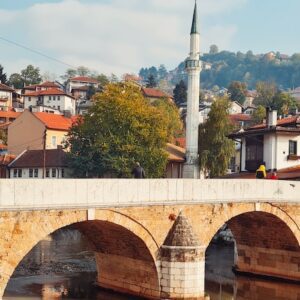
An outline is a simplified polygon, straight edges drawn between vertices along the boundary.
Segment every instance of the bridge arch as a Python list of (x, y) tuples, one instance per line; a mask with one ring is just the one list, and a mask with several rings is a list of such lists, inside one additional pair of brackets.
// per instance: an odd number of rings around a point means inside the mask
[(234, 237), (237, 251), (235, 265), (236, 270), (241, 272), (283, 278), (290, 280), (300, 281), (299, 263), (300, 259), (300, 248), (299, 243), (300, 231), (298, 226), (294, 219), (286, 212), (281, 208), (269, 203), (263, 203), (259, 204), (255, 204), (253, 210), (249, 207), (239, 208), (233, 206), (226, 210), (223, 216), (212, 222), (212, 230), (208, 238), (211, 242), (213, 237), (226, 222)]
[[(5, 226), (8, 230), (3, 238), (0, 238), (0, 255), (1, 259), (0, 268), (0, 296), (3, 295), (8, 282), (14, 271), (21, 261), (26, 256), (37, 243), (50, 234), (62, 228), (73, 226), (87, 236), (96, 254), (97, 267), (106, 260), (110, 259), (114, 259), (113, 263), (117, 264), (124, 263), (123, 271), (126, 272), (125, 268), (132, 268), (122, 277), (132, 279), (130, 283), (132, 290), (126, 290), (126, 292), (137, 294), (143, 289), (143, 293), (155, 296), (159, 294), (160, 281), (159, 269), (156, 265), (156, 256), (158, 252), (158, 246), (155, 240), (149, 231), (137, 221), (130, 217), (114, 210), (104, 209), (97, 209), (92, 212), (92, 218), (87, 210), (36, 211), (28, 212), (20, 212), (6, 213), (7, 221), (11, 224)], [(151, 285), (141, 282), (140, 277), (138, 282), (134, 282), (135, 279), (130, 278), (130, 272), (134, 272), (134, 267), (138, 268), (144, 272)], [(118, 285), (114, 286), (109, 283), (111, 278), (98, 276), (98, 283), (102, 286), (122, 291)], [(123, 252), (124, 258), (120, 259)]]

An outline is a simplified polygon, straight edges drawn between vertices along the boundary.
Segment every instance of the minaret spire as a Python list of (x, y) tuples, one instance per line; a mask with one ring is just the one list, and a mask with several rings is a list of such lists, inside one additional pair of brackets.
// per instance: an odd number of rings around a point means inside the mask
[(197, 1), (195, 3), (190, 39), (190, 52), (189, 56), (186, 60), (186, 71), (188, 75), (187, 107), (186, 130), (186, 162), (183, 168), (183, 178), (200, 178), (198, 153), (199, 111), (200, 78), (201, 65), (200, 62), (200, 36), (198, 26)]
[(198, 22), (197, 4), (197, 0), (195, 0), (195, 4), (194, 9), (193, 18), (191, 30), (191, 34), (194, 34), (199, 33)]

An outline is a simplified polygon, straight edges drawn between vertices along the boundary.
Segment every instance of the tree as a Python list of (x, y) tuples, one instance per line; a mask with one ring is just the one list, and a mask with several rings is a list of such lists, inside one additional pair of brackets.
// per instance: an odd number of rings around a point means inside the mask
[(152, 75), (151, 74), (148, 78), (146, 86), (148, 88), (155, 88), (157, 85), (157, 83), (154, 76)]
[(158, 71), (158, 75), (159, 79), (163, 79), (167, 76), (168, 72), (165, 66), (166, 65), (161, 64), (159, 67)]
[(99, 177), (110, 174), (111, 176), (122, 177), (131, 177), (131, 171), (135, 162), (139, 161), (146, 171), (147, 177), (159, 177), (163, 175), (167, 161), (167, 155), (164, 149), (168, 140), (168, 120), (163, 111), (147, 102), (144, 98), (139, 88), (129, 83), (118, 83), (107, 85), (102, 93), (96, 94), (94, 98), (94, 104), (90, 109), (88, 114), (81, 119), (71, 128), (65, 145), (70, 148), (69, 157), (69, 164), (77, 177)]
[(187, 102), (187, 88), (185, 83), (182, 79), (175, 87), (173, 91), (174, 100), (177, 106), (179, 107), (183, 104)]
[(211, 110), (209, 113), (207, 122), (199, 126), (199, 159), (200, 169), (207, 173), (209, 173), (210, 177), (217, 177), (226, 174), (231, 157), (234, 155), (235, 150), (235, 146), (233, 141), (227, 138), (227, 135), (234, 129), (229, 118), (229, 112), (230, 102), (227, 97), (223, 97), (216, 100), (212, 105)]
[(265, 106), (259, 105), (253, 113), (251, 119), (254, 124), (261, 124), (266, 117), (266, 108), (264, 107)]
[(257, 82), (256, 86), (257, 94), (256, 98), (254, 99), (254, 103), (257, 105), (262, 105), (262, 106), (274, 108), (274, 104), (273, 101), (275, 96), (278, 91), (277, 87), (275, 83), (264, 82), (260, 81), (261, 82)]
[(236, 101), (241, 104), (243, 104), (246, 98), (247, 89), (247, 85), (245, 83), (238, 81), (232, 81), (228, 88), (228, 92), (232, 101)]
[(9, 80), (9, 85), (16, 89), (22, 89), (24, 87), (24, 83), (23, 79), (21, 75), (17, 73), (14, 73), (10, 75)]
[(297, 107), (297, 103), (296, 99), (289, 94), (284, 92), (277, 92), (273, 99), (273, 108), (277, 110), (279, 115), (288, 115), (291, 110), (295, 110)]
[(102, 88), (103, 88), (110, 82), (108, 77), (104, 74), (101, 74), (99, 75), (95, 78), (99, 83), (101, 87)]
[(30, 85), (39, 84), (42, 80), (40, 73), (40, 69), (38, 67), (36, 68), (32, 65), (28, 65), (26, 68), (21, 71), (21, 75), (24, 83), (26, 85)]
[(117, 76), (118, 75), (116, 75), (112, 73), (110, 77), (110, 81), (111, 83), (115, 83), (119, 82), (119, 80)]
[(7, 76), (5, 72), (4, 74), (3, 67), (0, 63), (0, 83), (5, 84), (9, 83), (7, 81)]
[(174, 137), (178, 137), (182, 133), (183, 125), (179, 112), (178, 107), (167, 99), (158, 99), (152, 103), (152, 105), (158, 108), (160, 112), (162, 112), (165, 117), (166, 117), (168, 126), (167, 125), (168, 135), (168, 140), (169, 142), (173, 142)]
[(60, 76), (65, 83), (71, 78), (75, 77), (77, 74), (77, 73), (76, 69), (72, 69), (70, 68), (68, 69), (67, 69), (64, 75)]
[(210, 47), (209, 54), (212, 54), (213, 55), (218, 53), (219, 51), (218, 46), (216, 45), (211, 45)]
[(79, 66), (76, 71), (76, 74), (79, 76), (85, 76), (83, 77), (89, 76), (91, 75), (91, 71), (89, 70), (90, 69), (84, 66)]

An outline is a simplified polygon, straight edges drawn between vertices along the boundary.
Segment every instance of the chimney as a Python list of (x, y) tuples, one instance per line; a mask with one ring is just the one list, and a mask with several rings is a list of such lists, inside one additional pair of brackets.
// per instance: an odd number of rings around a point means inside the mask
[(272, 110), (272, 108), (271, 107), (267, 107), (266, 111), (267, 115), (267, 118), (266, 123), (267, 127), (275, 127), (277, 124), (277, 110)]

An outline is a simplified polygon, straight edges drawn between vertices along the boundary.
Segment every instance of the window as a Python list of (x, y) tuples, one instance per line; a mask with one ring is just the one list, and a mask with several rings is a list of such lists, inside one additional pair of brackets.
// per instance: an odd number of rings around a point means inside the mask
[(28, 101), (30, 102), (31, 101), (31, 97), (28, 97)]
[(34, 177), (37, 178), (38, 178), (38, 169), (34, 169)]
[(29, 169), (29, 177), (32, 178), (33, 176), (33, 169)]
[(60, 100), (60, 96), (58, 96), (58, 100)]
[(18, 169), (18, 177), (21, 178), (22, 176), (22, 169)]
[(52, 168), (52, 177), (56, 178), (56, 169), (54, 168)]
[(52, 136), (52, 146), (55, 147), (57, 146), (56, 136)]
[(50, 176), (50, 170), (48, 169), (46, 169), (46, 178), (49, 178)]
[(16, 172), (19, 170), (15, 169), (13, 171), (13, 177), (15, 177), (16, 178), (18, 173)]
[(53, 96), (53, 100), (56, 100), (56, 96)]
[(51, 101), (51, 96), (49, 96), (49, 101)]
[(61, 169), (61, 177), (64, 178), (65, 176), (65, 170), (63, 169)]
[(297, 141), (291, 141), (290, 139), (289, 144), (289, 155), (297, 155)]
[(58, 110), (60, 110), (60, 106), (59, 105), (57, 106)]

